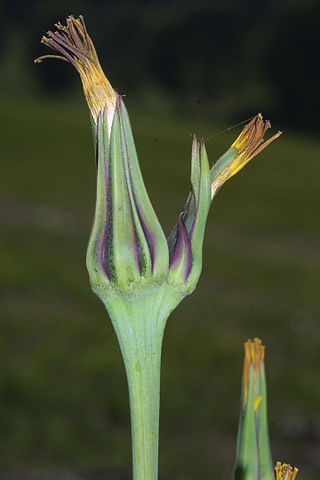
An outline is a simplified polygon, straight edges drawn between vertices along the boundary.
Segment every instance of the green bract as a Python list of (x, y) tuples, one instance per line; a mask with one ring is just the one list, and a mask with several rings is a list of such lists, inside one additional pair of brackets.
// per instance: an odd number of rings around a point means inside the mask
[(195, 288), (201, 271), (202, 261), (202, 246), (206, 221), (211, 203), (211, 181), (208, 161), (203, 141), (199, 144), (194, 136), (192, 151), (192, 171), (191, 175), (192, 191), (175, 227), (167, 242), (165, 236), (151, 204), (143, 182), (127, 111), (121, 97), (117, 97), (110, 137), (108, 133), (108, 123), (105, 110), (97, 117), (97, 197), (95, 219), (87, 253), (87, 264), (92, 287), (105, 303), (110, 303), (115, 296), (137, 295), (145, 290), (159, 287), (163, 284), (168, 293), (164, 300), (175, 306), (184, 296)]

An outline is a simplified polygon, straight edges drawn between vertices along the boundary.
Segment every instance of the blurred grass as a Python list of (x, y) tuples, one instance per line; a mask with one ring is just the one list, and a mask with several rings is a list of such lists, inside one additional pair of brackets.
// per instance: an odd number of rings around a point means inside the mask
[[(315, 479), (320, 473), (320, 388), (319, 384), (320, 316), (319, 284), (320, 270), (318, 209), (320, 200), (319, 177), (319, 140), (289, 131), (224, 188), (216, 198), (209, 218), (205, 243), (203, 273), (196, 292), (179, 307), (168, 322), (163, 352), (160, 456), (160, 478), (169, 479), (231, 478), (238, 418), (243, 341), (248, 337), (260, 336), (267, 345), (267, 368), (269, 391), (269, 416), (274, 458), (300, 465), (304, 480)], [(95, 166), (86, 106), (80, 98), (64, 103), (46, 99), (7, 98), (2, 98), (0, 201), (0, 316), (0, 464), (4, 469), (14, 466), (23, 469), (50, 467), (91, 468), (104, 466), (130, 472), (130, 436), (125, 376), (116, 339), (102, 305), (90, 291), (85, 266), (85, 252), (95, 204)], [(150, 117), (128, 102), (142, 168), (151, 198), (166, 232), (173, 226), (189, 190), (191, 132), (210, 137), (220, 130), (216, 125), (190, 118), (173, 118), (160, 111)], [(238, 133), (237, 129), (208, 140), (207, 149), (212, 162), (225, 150)]]

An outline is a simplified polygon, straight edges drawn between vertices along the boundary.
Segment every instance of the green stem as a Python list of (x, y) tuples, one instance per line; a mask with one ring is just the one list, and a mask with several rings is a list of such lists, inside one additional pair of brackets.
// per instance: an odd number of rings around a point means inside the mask
[(159, 426), (160, 386), (161, 351), (164, 328), (169, 312), (163, 301), (163, 295), (158, 291), (153, 295), (148, 293), (148, 298), (139, 296), (131, 298), (124, 306), (123, 302), (113, 302), (112, 308), (108, 307), (119, 342), (126, 369), (130, 400), (133, 463), (133, 480), (158, 480), (158, 448)]
[(126, 356), (125, 360), (130, 399), (131, 423), (132, 432), (133, 478), (137, 480), (157, 480), (158, 476), (158, 452), (159, 418), (160, 388), (160, 377), (161, 345), (158, 344), (147, 334), (140, 343), (137, 336), (125, 354)]

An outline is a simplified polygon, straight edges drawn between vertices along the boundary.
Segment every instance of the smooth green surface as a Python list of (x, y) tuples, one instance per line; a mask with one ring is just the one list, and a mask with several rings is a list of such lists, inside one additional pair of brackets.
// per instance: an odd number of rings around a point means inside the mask
[[(236, 456), (234, 480), (274, 480), (273, 463), (271, 457), (267, 418), (267, 407), (266, 382), (263, 362), (260, 363), (255, 373), (255, 365), (251, 362), (247, 388), (247, 399), (245, 399), (245, 376), (243, 375), (242, 385), (241, 408), (237, 438), (237, 452)], [(259, 404), (256, 409), (256, 400), (261, 397)]]
[(161, 352), (164, 329), (169, 314), (177, 302), (166, 285), (157, 288), (146, 290), (134, 295), (119, 294), (116, 298), (111, 299), (106, 295), (106, 305), (118, 338), (126, 370), (130, 399), (133, 467), (133, 480), (158, 480), (158, 454), (160, 383)]
[(259, 460), (259, 447), (256, 433), (257, 429), (256, 422), (256, 418), (254, 410), (255, 395), (255, 391), (253, 387), (254, 368), (251, 363), (250, 369), (250, 373), (248, 385), (248, 390), (247, 405), (241, 419), (241, 431), (238, 437), (236, 471), (234, 479), (237, 480), (256, 480), (260, 477)]
[[(249, 337), (260, 336), (267, 347), (266, 362), (270, 432), (273, 457), (299, 466), (305, 480), (320, 477), (319, 440), (313, 426), (319, 424), (320, 389), (319, 385), (320, 313), (319, 289), (320, 273), (319, 235), (320, 171), (318, 140), (286, 130), (285, 134), (221, 189), (214, 201), (207, 224), (204, 245), (203, 271), (197, 289), (171, 316), (165, 332), (162, 367), (160, 440), (160, 478), (169, 479), (230, 478), (234, 462), (242, 367), (242, 343)], [(65, 104), (54, 101), (10, 98), (2, 99), (0, 190), (0, 308), (1, 322), (0, 345), (0, 462), (2, 466), (88, 468), (105, 465), (129, 473), (131, 466), (129, 410), (125, 374), (118, 345), (103, 305), (91, 292), (85, 265), (85, 254), (95, 206), (95, 162), (86, 106), (79, 94), (79, 100)], [(125, 101), (130, 112), (141, 167), (150, 197), (166, 232), (170, 233), (189, 193), (191, 132), (211, 136), (222, 129), (211, 123), (165, 116), (157, 111), (150, 117), (132, 108), (129, 98)], [(206, 144), (210, 163), (223, 153), (240, 131), (236, 129), (209, 140)]]

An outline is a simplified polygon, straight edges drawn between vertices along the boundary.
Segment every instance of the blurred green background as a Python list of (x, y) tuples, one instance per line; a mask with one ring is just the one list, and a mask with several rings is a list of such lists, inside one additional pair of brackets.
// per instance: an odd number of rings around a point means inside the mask
[(166, 233), (170, 233), (189, 191), (191, 135), (194, 131), (208, 139), (206, 143), (211, 163), (225, 151), (242, 127), (220, 132), (260, 111), (286, 133), (221, 190), (211, 208), (205, 241), (203, 273), (196, 292), (184, 301), (168, 321), (163, 352), (160, 435), (160, 478), (166, 480), (231, 479), (238, 419), (243, 342), (249, 337), (260, 336), (267, 346), (266, 364), (268, 381), (270, 430), (273, 457), (299, 466), (303, 480), (320, 478), (320, 301), (319, 206), (320, 148), (318, 116), (319, 106), (317, 62), (319, 45), (319, 3), (314, 1), (133, 1), (27, 1), (2, 1), (0, 41), (1, 132), (0, 215), (0, 480), (130, 479), (131, 463), (129, 415), (126, 382), (118, 345), (103, 306), (90, 291), (85, 264), (85, 253), (95, 205), (95, 164), (87, 109), (76, 72), (63, 62), (48, 62), (36, 67), (31, 59), (46, 52), (39, 42), (41, 35), (69, 13), (84, 15), (106, 72), (117, 91), (126, 94), (145, 182)]

